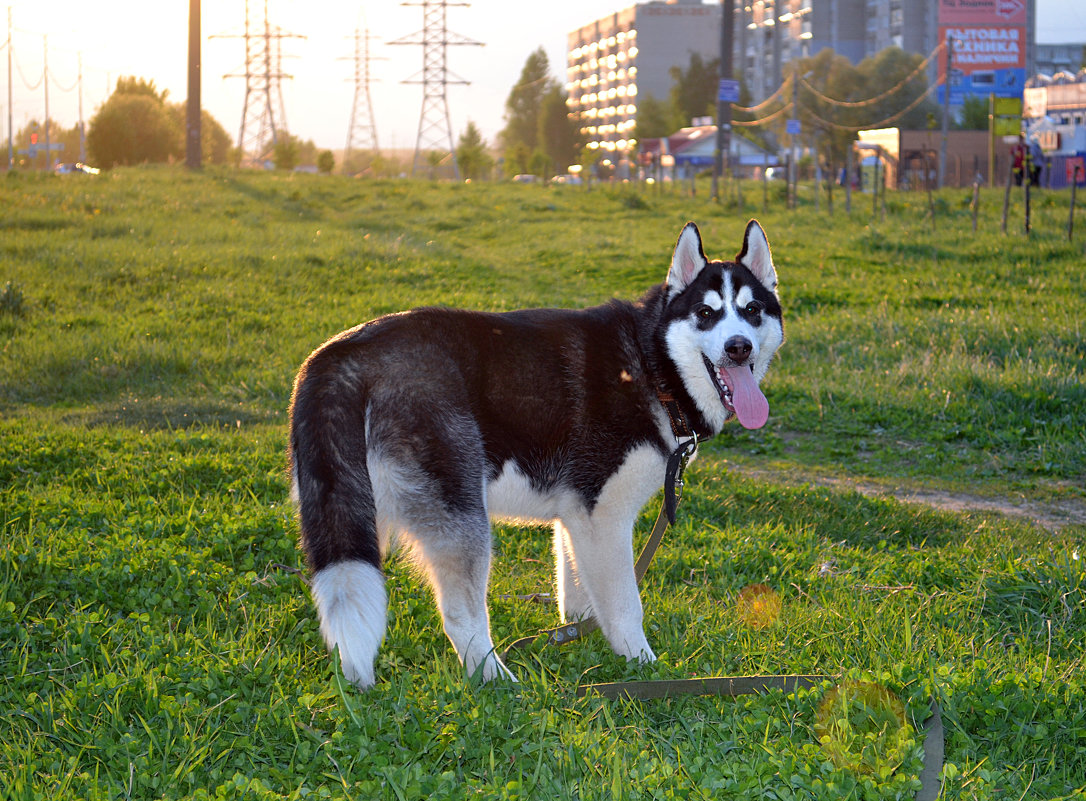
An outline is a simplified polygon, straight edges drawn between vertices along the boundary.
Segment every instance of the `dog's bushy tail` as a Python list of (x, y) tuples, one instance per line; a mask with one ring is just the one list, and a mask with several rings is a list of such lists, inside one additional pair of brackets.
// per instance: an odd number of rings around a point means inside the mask
[(374, 495), (367, 465), (366, 419), (366, 395), (360, 376), (335, 356), (333, 347), (313, 354), (297, 376), (292, 397), (289, 453), (293, 496), (298, 510), (302, 544), (311, 574), (311, 590), (319, 615), (322, 635), (331, 652), (338, 648), (344, 676), (361, 687), (374, 684), (373, 662), (386, 628), (387, 600), (376, 521)]

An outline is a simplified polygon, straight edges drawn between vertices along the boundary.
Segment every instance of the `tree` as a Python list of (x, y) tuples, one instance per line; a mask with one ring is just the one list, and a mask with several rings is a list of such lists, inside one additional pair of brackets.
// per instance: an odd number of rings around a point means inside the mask
[[(856, 69), (861, 77), (866, 97), (876, 97), (899, 85), (899, 89), (871, 106), (867, 120), (880, 121), (892, 117), (928, 90), (928, 79), (924, 70), (916, 71), (923, 59), (922, 55), (907, 53), (899, 47), (888, 47), (857, 65)], [(926, 121), (929, 114), (938, 113), (938, 106), (933, 100), (927, 98), (891, 124), (897, 127), (917, 129), (926, 127)]]
[(116, 89), (91, 120), (87, 134), (87, 146), (91, 162), (107, 169), (120, 165), (166, 162), (183, 154), (183, 137), (182, 130), (165, 102), (166, 91), (159, 93), (151, 82), (129, 77), (118, 80)]
[(507, 166), (511, 161), (509, 154), (522, 145), (531, 153), (539, 148), (540, 120), (543, 99), (551, 88), (558, 85), (549, 74), (549, 62), (544, 49), (540, 47), (528, 57), (517, 82), (511, 91), (505, 103), (505, 127), (499, 135), (502, 149), (506, 156)]
[(564, 93), (556, 84), (552, 84), (542, 98), (539, 119), (539, 131), (538, 140), (541, 148), (548, 158), (555, 171), (564, 173), (568, 167), (576, 161), (581, 145), (581, 138), (576, 120), (571, 117), (568, 111)]
[[(863, 99), (865, 89), (861, 77), (848, 59), (827, 48), (822, 50), (814, 58), (800, 59), (791, 75), (800, 82), (797, 92), (799, 107), (797, 115), (808, 142), (814, 145), (821, 159), (825, 162), (832, 173), (838, 165), (844, 162), (856, 134), (848, 127), (862, 123), (863, 115), (869, 113), (862, 108), (841, 106), (831, 101), (853, 102)], [(783, 133), (783, 120), (778, 123), (778, 133)]]
[(649, 92), (644, 95), (638, 97), (636, 128), (636, 137), (639, 141), (648, 138), (660, 138), (668, 136), (675, 131), (669, 105), (658, 99)]
[(317, 161), (318, 170), (323, 174), (331, 174), (335, 166), (335, 157), (331, 150), (323, 150), (318, 154)]
[[(201, 109), (201, 159), (203, 164), (225, 164), (229, 162), (232, 145), (232, 139), (223, 127), (206, 109)], [(180, 131), (185, 132), (187, 124), (187, 109), (184, 103), (169, 104), (169, 108)], [(184, 154), (183, 150), (175, 154), (178, 159), (182, 158)]]
[(964, 100), (961, 112), (960, 120), (955, 127), (962, 130), (987, 130), (989, 126), (989, 104), (988, 99), (967, 95)]
[(505, 151), (505, 172), (509, 175), (516, 175), (530, 172), (530, 163), (532, 156), (532, 152), (526, 144), (522, 142), (516, 144), (512, 148)]
[(699, 53), (692, 52), (687, 70), (677, 66), (670, 67), (669, 73), (674, 81), (670, 94), (670, 109), (677, 127), (689, 126), (694, 117), (715, 116), (716, 100), (718, 88), (719, 58), (706, 63)]
[[(86, 141), (89, 159), (93, 164), (107, 169), (119, 165), (167, 162), (184, 158), (186, 108), (184, 103), (167, 104), (168, 90), (158, 90), (153, 81), (131, 76), (118, 78), (114, 92), (91, 120), (87, 130)], [(202, 159), (205, 163), (224, 164), (229, 158), (231, 139), (223, 127), (205, 110), (201, 110), (201, 143)]]
[(277, 135), (277, 140), (273, 149), (272, 158), (275, 169), (290, 171), (299, 165), (300, 146), (297, 138), (284, 131), (280, 131)]
[[(890, 47), (854, 66), (845, 58), (826, 48), (812, 58), (803, 58), (785, 68), (785, 75), (791, 74), (800, 81), (797, 94), (803, 141), (814, 146), (832, 173), (843, 162), (858, 129), (892, 125), (904, 128), (924, 128), (929, 114), (937, 108), (925, 95), (928, 87), (926, 74), (918, 68), (923, 59), (921, 55), (909, 54), (896, 47)], [(784, 134), (783, 116), (774, 126), (778, 134)], [(767, 116), (782, 107), (779, 101), (774, 107), (760, 112)], [(906, 113), (900, 114), (919, 98), (924, 98)]]
[(459, 138), (456, 150), (457, 163), (464, 179), (471, 180), (476, 180), (487, 177), (493, 165), (493, 159), (487, 151), (487, 146), (474, 122), (469, 121), (464, 131)]
[(168, 90), (159, 91), (155, 86), (154, 81), (132, 76), (126, 76), (118, 79), (114, 93), (118, 95), (126, 94), (131, 95), (145, 95), (165, 104), (168, 94)]

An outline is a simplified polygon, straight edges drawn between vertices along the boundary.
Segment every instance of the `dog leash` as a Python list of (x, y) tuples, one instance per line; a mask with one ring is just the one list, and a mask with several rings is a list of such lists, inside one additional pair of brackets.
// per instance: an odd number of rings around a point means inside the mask
[[(651, 680), (580, 685), (577, 689), (578, 698), (593, 694), (610, 699), (656, 700), (686, 695), (733, 697), (779, 690), (787, 694), (801, 688), (811, 689), (825, 681), (835, 681), (841, 677), (825, 675), (759, 675), (749, 676), (714, 677), (671, 680)], [(945, 748), (945, 737), (940, 705), (933, 697), (930, 706), (930, 714), (921, 727), (923, 734), (923, 765), (918, 777), (921, 784), (914, 797), (915, 801), (936, 801), (941, 791), (941, 777)]]

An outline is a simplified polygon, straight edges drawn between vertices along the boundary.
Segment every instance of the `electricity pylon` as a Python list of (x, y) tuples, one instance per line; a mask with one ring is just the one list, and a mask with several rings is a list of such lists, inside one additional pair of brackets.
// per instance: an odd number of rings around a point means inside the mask
[(369, 151), (376, 154), (378, 150), (377, 132), (370, 89), (370, 74), (369, 63), (371, 59), (369, 45), (371, 37), (367, 28), (364, 32), (356, 28), (354, 35), (354, 77), (354, 92), (343, 162), (345, 169), (353, 152), (358, 151)]
[[(272, 26), (268, 14), (268, 1), (264, 0), (263, 32), (255, 32), (251, 26), (249, 0), (246, 0), (244, 37), (246, 54), (244, 72), (224, 75), (223, 78), (245, 77), (246, 86), (241, 125), (238, 140), (238, 165), (260, 166), (272, 156), (279, 134), (288, 130), (280, 80), (293, 78), (281, 70), (281, 40), (285, 38), (304, 38)], [(240, 38), (236, 37), (214, 37), (215, 38)]]
[(453, 143), (447, 98), (447, 87), (451, 84), (465, 84), (469, 83), (447, 70), (446, 50), (449, 45), (472, 45), (479, 46), (483, 44), (446, 30), (446, 11), (449, 6), (466, 6), (470, 4), (457, 2), (422, 0), (422, 2), (404, 2), (405, 6), (419, 6), (423, 8), (424, 26), (422, 31), (394, 41), (389, 44), (419, 44), (423, 46), (423, 70), (402, 83), (423, 85), (423, 101), (412, 167), (412, 177), (425, 158), (432, 167), (450, 157), (454, 175), (458, 181), (460, 176)]

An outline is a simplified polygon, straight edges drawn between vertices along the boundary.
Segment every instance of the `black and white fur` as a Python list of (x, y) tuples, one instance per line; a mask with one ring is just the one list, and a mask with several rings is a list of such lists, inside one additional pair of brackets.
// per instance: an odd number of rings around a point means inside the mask
[(699, 437), (715, 436), (734, 413), (726, 369), (746, 368), (760, 382), (783, 338), (776, 276), (765, 234), (752, 220), (735, 262), (706, 261), (697, 227), (691, 222), (681, 231), (666, 280), (634, 303), (616, 301), (586, 310), (535, 309), (496, 314), (428, 307), (383, 317), (337, 335), (305, 361), (295, 381), (291, 406), (290, 454), (293, 488), (322, 634), (330, 650), (338, 647), (344, 676), (362, 688), (375, 684), (374, 661), (384, 635), (388, 611), (382, 557), (395, 542), (408, 548), (432, 587), (447, 634), (468, 672), (490, 679), (510, 675), (494, 651), (486, 600), (491, 551), (490, 519), (553, 523), (558, 608), (563, 622), (594, 615), (614, 652), (634, 660), (656, 659), (643, 631), (642, 608), (633, 571), (632, 528), (642, 506), (662, 485), (667, 457), (678, 445), (658, 393), (670, 393)]

